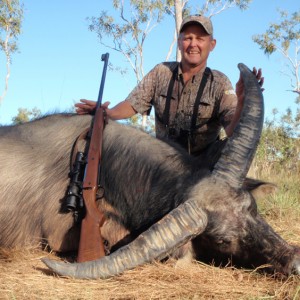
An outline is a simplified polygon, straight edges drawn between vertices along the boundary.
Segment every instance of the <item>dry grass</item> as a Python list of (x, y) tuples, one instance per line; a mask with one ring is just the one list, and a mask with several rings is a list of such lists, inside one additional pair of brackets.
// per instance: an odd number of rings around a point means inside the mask
[(58, 277), (50, 273), (40, 261), (41, 257), (49, 254), (38, 250), (32, 249), (24, 252), (14, 251), (9, 254), (2, 253), (0, 263), (0, 281), (1, 299), (127, 299), (217, 299), (221, 300), (244, 299), (300, 299), (300, 279), (294, 276), (284, 280), (275, 279), (270, 276), (261, 275), (254, 271), (240, 270), (229, 268), (221, 269), (197, 263), (194, 263), (187, 268), (177, 267), (174, 260), (164, 264), (158, 263), (145, 266), (126, 272), (122, 275), (108, 280), (79, 280)]

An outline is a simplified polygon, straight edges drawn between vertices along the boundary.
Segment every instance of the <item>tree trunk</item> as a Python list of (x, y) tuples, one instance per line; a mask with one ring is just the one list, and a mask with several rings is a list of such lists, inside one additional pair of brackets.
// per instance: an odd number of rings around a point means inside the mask
[[(183, 1), (181, 0), (175, 0), (175, 20), (177, 36), (178, 39), (180, 26), (182, 22), (182, 14), (183, 6)], [(179, 61), (181, 60), (181, 54), (177, 46), (176, 56), (176, 60)]]

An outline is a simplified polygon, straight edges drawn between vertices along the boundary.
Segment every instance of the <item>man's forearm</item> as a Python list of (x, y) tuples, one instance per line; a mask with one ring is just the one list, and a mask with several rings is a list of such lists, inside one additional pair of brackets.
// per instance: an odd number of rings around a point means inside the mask
[(128, 101), (124, 101), (122, 102), (121, 102), (112, 108), (110, 109), (106, 109), (106, 112), (109, 117), (114, 120), (119, 120), (129, 118), (136, 114), (137, 113)]

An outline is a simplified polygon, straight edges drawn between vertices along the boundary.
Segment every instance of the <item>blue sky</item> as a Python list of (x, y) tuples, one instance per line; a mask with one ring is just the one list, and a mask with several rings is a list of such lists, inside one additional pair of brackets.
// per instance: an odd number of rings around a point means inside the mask
[[(110, 0), (88, 0), (84, 1), (64, 0), (25, 0), (23, 28), (18, 43), (20, 52), (13, 55), (8, 92), (0, 107), (0, 124), (10, 124), (12, 117), (16, 116), (20, 107), (30, 109), (37, 107), (44, 113), (69, 110), (80, 98), (96, 99), (98, 94), (102, 71), (101, 54), (109, 52), (111, 62), (115, 65), (126, 66), (126, 61), (121, 55), (100, 45), (96, 33), (89, 31), (87, 17), (98, 16), (101, 10), (113, 12)], [(212, 18), (218, 46), (210, 56), (208, 65), (225, 73), (235, 85), (239, 75), (237, 65), (240, 61), (251, 67), (256, 66), (262, 68), (265, 79), (265, 98), (266, 116), (270, 116), (272, 109), (276, 107), (280, 112), (284, 112), (287, 107), (295, 108), (295, 94), (287, 91), (291, 89), (290, 79), (282, 74), (284, 61), (280, 55), (266, 56), (252, 40), (253, 35), (265, 32), (271, 22), (279, 22), (277, 7), (292, 12), (299, 10), (299, 2), (294, 0), (253, 0), (249, 9), (243, 12), (235, 8), (226, 11)], [(146, 44), (145, 53), (145, 68), (146, 72), (165, 59), (173, 34), (173, 20), (168, 16), (162, 24), (152, 32)], [(125, 99), (137, 82), (131, 71), (124, 77), (117, 73), (108, 71), (106, 81), (103, 100), (110, 101), (114, 105)], [(0, 52), (0, 95), (4, 89), (5, 66), (5, 56)], [(189, 0), (196, 7), (197, 0)]]

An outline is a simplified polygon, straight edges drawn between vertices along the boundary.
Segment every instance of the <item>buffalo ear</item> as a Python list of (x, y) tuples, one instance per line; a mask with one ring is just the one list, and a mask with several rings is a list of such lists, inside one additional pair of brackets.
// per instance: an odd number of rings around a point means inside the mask
[(271, 194), (275, 194), (277, 192), (278, 188), (275, 184), (247, 177), (244, 182), (243, 185), (243, 189), (244, 189), (250, 192), (255, 199), (260, 199), (266, 196)]

